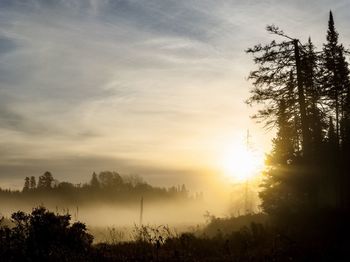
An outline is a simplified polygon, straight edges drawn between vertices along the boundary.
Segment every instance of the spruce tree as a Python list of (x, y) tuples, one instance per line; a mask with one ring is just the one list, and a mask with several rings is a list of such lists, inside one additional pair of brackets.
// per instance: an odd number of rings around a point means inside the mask
[(30, 181), (29, 177), (25, 177), (25, 180), (24, 185), (22, 191), (25, 192), (29, 190), (30, 188)]
[(341, 146), (342, 141), (345, 139), (346, 135), (343, 131), (341, 135), (341, 123), (345, 123), (344, 119), (348, 118), (349, 110), (347, 106), (347, 100), (349, 96), (349, 87), (350, 85), (348, 65), (346, 61), (344, 53), (345, 51), (343, 45), (338, 43), (338, 32), (336, 31), (332, 12), (330, 11), (327, 34), (327, 41), (323, 48), (323, 59), (324, 73), (323, 80), (325, 87), (326, 96), (328, 100), (328, 105), (334, 114), (335, 116), (335, 132), (338, 146)]

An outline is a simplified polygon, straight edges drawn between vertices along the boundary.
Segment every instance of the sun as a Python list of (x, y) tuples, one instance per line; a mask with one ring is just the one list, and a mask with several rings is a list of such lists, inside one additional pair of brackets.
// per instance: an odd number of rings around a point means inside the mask
[(249, 149), (245, 145), (241, 144), (234, 144), (229, 147), (223, 154), (221, 162), (221, 167), (225, 175), (226, 176), (235, 182), (243, 182), (253, 178), (258, 175), (262, 169), (264, 163), (263, 159), (263, 155), (256, 151)]

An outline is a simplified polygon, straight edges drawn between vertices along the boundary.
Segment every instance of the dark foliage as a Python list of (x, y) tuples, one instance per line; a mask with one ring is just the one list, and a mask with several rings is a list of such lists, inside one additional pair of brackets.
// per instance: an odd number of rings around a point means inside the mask
[(5, 226), (0, 227), (0, 258), (4, 261), (85, 261), (91, 251), (92, 237), (87, 231), (86, 226), (79, 222), (70, 224), (70, 215), (60, 215), (50, 212), (43, 207), (39, 207), (32, 210), (31, 214), (27, 214), (21, 211), (12, 214), (11, 218), (13, 227)]
[[(219, 231), (211, 237), (189, 233), (184, 233), (177, 236), (171, 236), (160, 241), (156, 241), (144, 239), (132, 242), (119, 243), (112, 245), (102, 243), (95, 246), (93, 258), (97, 261), (235, 261), (332, 261), (346, 261), (347, 247), (350, 243), (347, 237), (350, 232), (350, 228), (345, 222), (349, 217), (342, 214), (325, 210), (317, 214), (321, 217), (315, 222), (313, 216), (307, 216), (301, 221), (293, 221), (300, 226), (287, 228), (276, 226), (272, 223), (265, 222), (264, 224), (253, 222), (233, 231), (225, 232)], [(223, 227), (218, 220), (208, 227)], [(221, 220), (224, 224), (228, 221)], [(333, 226), (329, 227), (330, 222)]]
[(276, 127), (277, 131), (276, 137), (273, 141), (273, 149), (267, 159), (264, 181), (261, 194), (263, 210), (280, 222), (289, 223), (291, 217), (302, 216), (312, 210), (316, 215), (319, 210), (327, 209), (336, 210), (346, 213), (350, 211), (350, 195), (348, 190), (350, 186), (349, 167), (350, 152), (349, 147), (350, 130), (349, 126), (350, 98), (350, 86), (349, 67), (345, 57), (346, 51), (342, 44), (338, 43), (338, 34), (335, 28), (332, 12), (330, 12), (326, 42), (323, 46), (322, 51), (316, 52), (310, 38), (306, 44), (302, 44), (299, 40), (288, 36), (276, 26), (268, 26), (267, 31), (285, 40), (281, 42), (274, 41), (264, 46), (258, 45), (246, 51), (253, 55), (258, 68), (250, 74), (254, 87), (247, 102), (251, 104), (261, 104), (265, 105), (254, 117), (265, 121), (266, 125)]
[[(226, 228), (230, 223), (230, 231), (219, 230), (211, 236), (204, 234), (185, 233), (178, 235), (165, 226), (152, 227), (148, 226), (135, 227), (135, 240), (130, 242), (117, 242), (113, 244), (103, 243), (92, 245), (92, 236), (88, 234), (85, 225), (81, 223), (70, 224), (70, 215), (60, 215), (47, 211), (43, 206), (33, 210), (31, 214), (27, 214), (20, 211), (13, 214), (11, 218), (13, 226), (1, 225), (0, 230), (0, 256), (3, 261), (157, 261), (313, 261), (343, 261), (350, 241), (347, 237), (350, 232), (350, 227), (346, 225), (350, 217), (341, 213), (326, 211), (318, 212), (319, 218), (316, 222), (312, 215), (306, 215), (302, 221), (293, 220), (300, 226), (279, 227), (264, 218), (265, 223), (253, 222), (263, 220), (260, 215), (254, 216), (223, 219), (214, 219), (209, 223), (207, 228)], [(330, 222), (333, 226), (329, 227)]]

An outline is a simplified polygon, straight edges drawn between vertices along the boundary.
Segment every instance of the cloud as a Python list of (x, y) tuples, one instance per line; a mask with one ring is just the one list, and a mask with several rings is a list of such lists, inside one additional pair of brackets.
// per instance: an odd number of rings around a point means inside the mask
[(10, 39), (4, 37), (0, 37), (0, 55), (5, 54), (14, 50), (15, 48), (16, 50), (16, 46), (15, 42), (14, 42)]

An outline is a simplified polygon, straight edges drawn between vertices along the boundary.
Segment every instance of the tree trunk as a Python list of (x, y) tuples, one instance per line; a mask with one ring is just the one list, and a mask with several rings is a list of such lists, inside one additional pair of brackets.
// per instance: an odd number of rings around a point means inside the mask
[(300, 109), (300, 113), (302, 129), (302, 147), (304, 155), (308, 154), (309, 150), (309, 132), (307, 119), (306, 110), (305, 99), (303, 83), (302, 79), (301, 66), (299, 48), (297, 39), (295, 39), (294, 41), (293, 39), (295, 57), (297, 76), (298, 99), (298, 101)]

